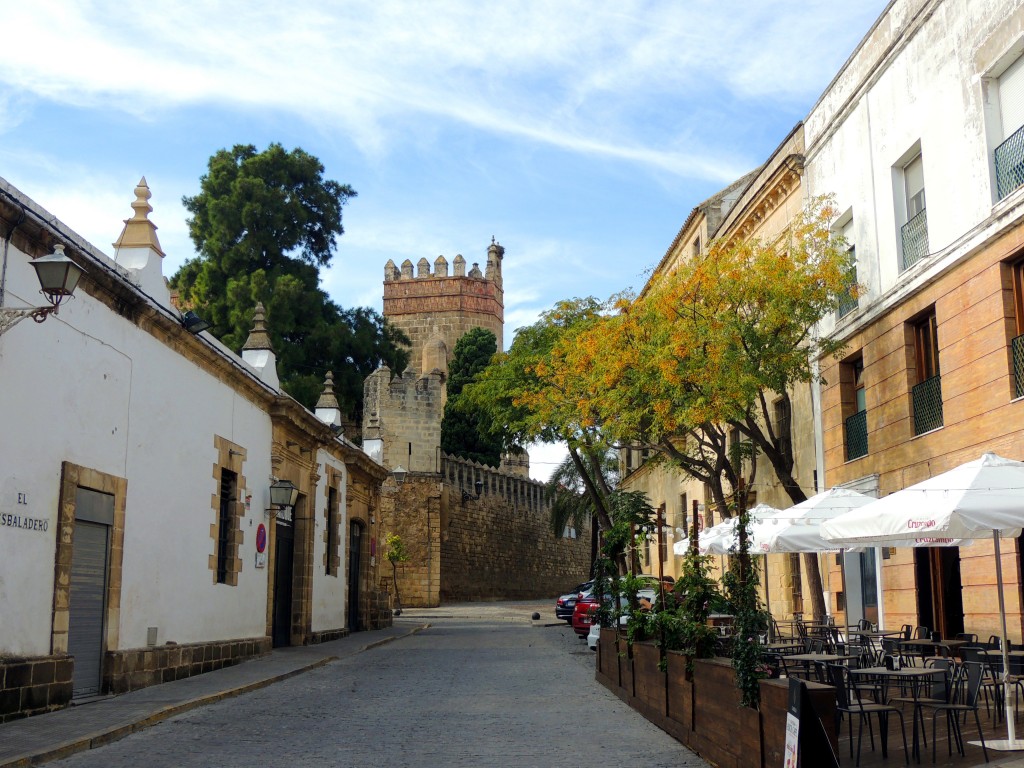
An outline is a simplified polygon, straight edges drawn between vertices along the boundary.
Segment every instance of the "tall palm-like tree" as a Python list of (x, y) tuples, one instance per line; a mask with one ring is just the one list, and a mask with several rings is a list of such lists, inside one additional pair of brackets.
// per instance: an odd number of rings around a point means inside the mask
[[(560, 536), (568, 525), (581, 530), (588, 520), (591, 527), (591, 570), (597, 557), (598, 551), (598, 525), (597, 510), (590, 496), (586, 493), (584, 481), (577, 465), (568, 455), (556, 468), (547, 482), (547, 493), (551, 503), (550, 521), (552, 530), (555, 536)], [(619, 476), (619, 468), (617, 456), (612, 450), (602, 456), (600, 470), (609, 488), (614, 491), (618, 486)]]

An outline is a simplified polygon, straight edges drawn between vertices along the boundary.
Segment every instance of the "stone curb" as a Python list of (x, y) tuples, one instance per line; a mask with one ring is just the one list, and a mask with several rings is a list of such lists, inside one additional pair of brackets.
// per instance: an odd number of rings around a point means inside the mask
[[(341, 658), (340, 656), (327, 656), (301, 667), (270, 677), (218, 692), (203, 695), (167, 706), (135, 722), (110, 727), (42, 751), (24, 755), (0, 764), (0, 768), (29, 768), (114, 742), (184, 712), (263, 688), (326, 665)], [(361, 646), (349, 655), (354, 655), (418, 633), (430, 627), (429, 623), (412, 628), (403, 634), (386, 638)]]

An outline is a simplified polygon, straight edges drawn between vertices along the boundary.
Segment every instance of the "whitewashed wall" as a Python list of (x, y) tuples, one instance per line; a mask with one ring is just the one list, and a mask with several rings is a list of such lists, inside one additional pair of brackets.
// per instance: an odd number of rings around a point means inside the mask
[[(80, 290), (58, 313), (39, 326), (27, 319), (0, 337), (0, 423), (4, 423), (4, 438), (0, 443), (0, 515), (39, 520), (42, 530), (0, 526), (0, 655), (44, 655), (49, 653), (60, 474), (63, 460), (127, 479), (120, 636), (120, 648), (144, 647), (147, 627), (159, 627), (158, 643), (172, 640), (180, 643), (258, 636), (266, 634), (267, 569), (255, 569), (255, 531), (269, 502), (271, 423), (269, 415), (188, 360)], [(242, 569), (237, 586), (216, 585), (207, 560), (215, 551), (209, 528), (216, 521), (210, 498), (217, 493), (215, 434), (231, 440), (249, 451), (243, 472), (254, 500), (243, 522)], [(8, 254), (6, 306), (41, 303), (37, 281), (26, 256), (11, 245)]]
[[(860, 281), (867, 289), (861, 307), (887, 294), (897, 300), (893, 288), (920, 284), (965, 254), (984, 229), (997, 224), (990, 220), (1001, 204), (995, 203), (989, 130), (985, 123), (987, 80), (997, 62), (1024, 39), (1024, 4), (1019, 0), (896, 0), (867, 36), (804, 121), (807, 159), (805, 181), (809, 195), (834, 194), (840, 211), (852, 211)], [(901, 222), (896, 212), (900, 202), (893, 171), (919, 141), (923, 160), (928, 218), (928, 246), (933, 257), (900, 274), (897, 244)], [(831, 319), (822, 325), (825, 332), (833, 330)]]
[[(321, 466), (320, 474), (324, 478), (316, 494), (313, 557), (313, 580), (312, 631), (320, 631), (337, 629), (346, 626), (345, 604), (347, 587), (348, 524), (347, 505), (348, 472), (344, 463), (320, 449), (317, 459)], [(339, 508), (338, 530), (340, 562), (336, 576), (327, 575), (324, 566), (326, 547), (324, 536), (326, 517), (325, 513), (327, 500), (323, 487), (328, 476), (327, 468), (333, 469), (341, 475), (338, 500)]]

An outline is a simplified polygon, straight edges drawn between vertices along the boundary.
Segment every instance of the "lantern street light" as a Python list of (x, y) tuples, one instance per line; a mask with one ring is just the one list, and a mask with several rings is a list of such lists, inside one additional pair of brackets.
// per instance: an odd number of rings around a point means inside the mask
[(276, 480), (270, 487), (270, 496), (271, 504), (278, 507), (286, 507), (293, 508), (297, 502), (299, 493), (299, 489), (290, 481), (286, 480)]
[(42, 323), (50, 314), (57, 314), (60, 305), (64, 300), (72, 295), (84, 270), (64, 253), (64, 245), (56, 244), (52, 254), (32, 260), (30, 265), (35, 269), (41, 288), (41, 292), (49, 303), (49, 306), (34, 307), (0, 307), (0, 334), (4, 333), (26, 317), (31, 317), (36, 323)]

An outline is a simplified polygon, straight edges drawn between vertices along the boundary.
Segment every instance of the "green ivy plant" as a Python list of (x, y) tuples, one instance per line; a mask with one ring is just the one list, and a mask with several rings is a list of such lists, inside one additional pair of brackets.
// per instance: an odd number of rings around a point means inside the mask
[(760, 695), (759, 680), (768, 676), (769, 671), (763, 661), (763, 649), (759, 637), (767, 629), (768, 615), (761, 607), (757, 589), (759, 581), (756, 569), (752, 566), (749, 549), (749, 535), (750, 515), (741, 501), (737, 524), (739, 544), (736, 557), (732, 558), (730, 571), (723, 580), (727, 599), (734, 617), (734, 635), (732, 649), (732, 661), (743, 706), (758, 708)]

